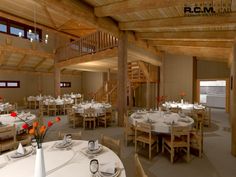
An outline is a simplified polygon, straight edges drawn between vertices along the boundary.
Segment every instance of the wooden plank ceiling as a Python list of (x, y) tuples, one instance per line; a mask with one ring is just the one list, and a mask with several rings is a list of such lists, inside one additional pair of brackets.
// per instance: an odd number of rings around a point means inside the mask
[[(189, 55), (207, 59), (208, 60), (212, 60), (228, 62), (231, 51), (232, 44), (236, 35), (236, 1), (226, 0), (178, 0), (179, 1), (171, 0), (167, 1), (159, 0), (117, 0), (113, 1), (95, 0), (82, 0), (94, 7), (94, 12), (97, 17), (110, 17), (118, 22), (120, 30), (126, 30), (135, 32), (136, 37), (143, 40), (146, 40), (150, 46), (156, 47), (157, 50), (162, 50), (168, 53)], [(186, 3), (190, 5), (204, 3), (213, 3), (215, 10), (224, 4), (228, 5), (231, 4), (232, 13), (221, 16), (185, 16), (183, 8)]]
[[(150, 50), (154, 48), (157, 51), (164, 51), (168, 53), (195, 56), (203, 59), (227, 62), (231, 52), (232, 44), (236, 35), (236, 0), (167, 0), (169, 1), (161, 0), (20, 0), (1, 0), (0, 7), (0, 16), (31, 25), (34, 25), (34, 12), (36, 12), (36, 18), (37, 26), (45, 31), (50, 31), (56, 34), (70, 38), (77, 39), (82, 36), (89, 34), (99, 29), (110, 32), (113, 34), (117, 34), (119, 30), (125, 30), (130, 32), (134, 38), (136, 43), (141, 42), (147, 46)], [(48, 57), (36, 55), (36, 53), (27, 54), (26, 51), (22, 53), (16, 50), (12, 51), (6, 50), (0, 50), (0, 65), (1, 69), (9, 69), (14, 68), (18, 70), (28, 69), (34, 71), (43, 71), (52, 72), (54, 62)], [(184, 15), (183, 8), (186, 1), (189, 4), (208, 2), (215, 4), (232, 2), (231, 7), (232, 12), (226, 16), (199, 16), (189, 17)], [(105, 61), (95, 62), (94, 65), (101, 63), (97, 67), (102, 70), (102, 66), (106, 63), (115, 68), (112, 62)], [(64, 74), (70, 70), (75, 74), (76, 65), (72, 67), (67, 67), (63, 69)], [(86, 71), (86, 66), (78, 66), (77, 69), (81, 68)], [(88, 69), (94, 68), (87, 66)]]

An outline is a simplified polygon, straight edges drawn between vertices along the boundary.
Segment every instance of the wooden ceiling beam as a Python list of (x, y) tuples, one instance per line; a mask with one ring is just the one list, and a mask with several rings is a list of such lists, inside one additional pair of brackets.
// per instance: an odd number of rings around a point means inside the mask
[[(8, 67), (4, 66), (4, 67), (2, 66), (0, 70), (0, 74), (2, 72), (13, 73), (17, 73), (15, 72), (19, 73), (17, 72), (28, 74), (33, 74), (40, 75), (38, 74), (42, 75), (40, 74), (47, 75), (53, 75), (54, 73), (47, 71), (35, 71), (32, 69), (25, 69), (24, 67), (24, 70), (18, 70), (14, 67)], [(65, 75), (72, 76), (72, 74), (66, 73), (62, 74)], [(79, 76), (79, 74), (73, 74), (73, 76)]]
[(183, 5), (186, 3), (189, 3), (206, 2), (206, 0), (127, 0), (125, 1), (119, 2), (97, 7), (95, 7), (94, 11), (96, 16), (99, 17), (104, 17), (109, 16), (120, 15), (130, 13), (134, 13), (136, 12), (150, 10), (155, 9), (164, 8)]
[(46, 6), (43, 6), (44, 10), (46, 13), (53, 27), (56, 29), (58, 28), (57, 25), (53, 19), (51, 15)]
[(26, 63), (29, 58), (30, 57), (26, 54), (24, 54), (20, 61), (17, 65), (16, 67), (18, 70), (21, 69), (22, 66)]
[[(70, 18), (80, 23), (83, 23), (88, 25), (95, 29), (104, 31), (110, 33), (115, 36), (118, 37), (120, 32), (119, 28), (116, 22), (114, 21), (110, 18), (97, 18), (94, 14), (94, 8), (90, 6), (89, 6), (81, 1), (67, 0), (59, 0), (61, 1), (55, 0), (46, 1), (42, 0), (38, 0), (35, 2), (42, 3), (47, 6), (48, 9), (63, 13), (65, 15), (70, 16)], [(148, 47), (146, 42), (135, 38), (133, 33), (129, 33), (128, 36), (128, 41), (133, 43), (138, 46), (154, 54), (158, 55), (158, 54), (155, 49), (156, 48)]]
[[(30, 26), (34, 26), (35, 25), (33, 21), (19, 16), (17, 16), (13, 14), (11, 14), (7, 12), (0, 10), (0, 16), (5, 18), (13, 20), (21, 23), (26, 24)], [(76, 36), (72, 34), (66, 32), (60, 31), (58, 31), (52, 27), (42, 24), (37, 23), (36, 26), (36, 27), (41, 29), (44, 30), (48, 30), (54, 32), (54, 33), (62, 35), (70, 38), (77, 39), (78, 39), (78, 36)]]
[(144, 33), (146, 32), (140, 33), (136, 33), (136, 36), (141, 39), (152, 40), (174, 40), (193, 41), (233, 41), (233, 40), (236, 36), (236, 32), (234, 31), (212, 31), (210, 32), (168, 32), (152, 32)]
[(44, 58), (42, 59), (34, 66), (34, 70), (37, 71), (37, 70), (47, 59), (48, 58)]
[(147, 31), (154, 30), (173, 30), (173, 31), (179, 28), (182, 29), (200, 28), (203, 27), (205, 28), (218, 25), (223, 26), (235, 25), (236, 27), (236, 13), (232, 13), (226, 16), (195, 16), (185, 17), (169, 18), (150, 20), (137, 21), (129, 22), (120, 22), (118, 27), (122, 30), (143, 30), (141, 31), (149, 30)]
[(199, 47), (210, 47), (231, 48), (233, 44), (233, 42), (227, 41), (190, 41), (168, 40), (150, 40), (148, 42), (150, 46), (182, 46)]
[(220, 61), (227, 62), (232, 50), (231, 48), (216, 48), (210, 47), (212, 48), (206, 47), (200, 47), (178, 46), (158, 46), (157, 48), (160, 50), (164, 51), (167, 53), (178, 55), (196, 56), (198, 57), (211, 58), (216, 61)]
[(108, 58), (117, 57), (118, 53), (118, 49), (116, 48), (112, 48), (114, 49), (109, 49), (99, 52), (98, 52), (94, 54), (85, 55), (80, 57), (76, 57), (71, 59), (68, 59), (68, 60), (57, 63), (56, 66), (61, 68), (66, 67), (73, 65), (80, 64), (78, 63), (83, 63), (87, 62), (96, 61)]
[(45, 52), (42, 51), (29, 49), (16, 47), (8, 45), (0, 45), (0, 51), (5, 51), (13, 53), (17, 53), (25, 55), (33, 56), (37, 56), (39, 57), (52, 59), (54, 58), (54, 54), (52, 54)]

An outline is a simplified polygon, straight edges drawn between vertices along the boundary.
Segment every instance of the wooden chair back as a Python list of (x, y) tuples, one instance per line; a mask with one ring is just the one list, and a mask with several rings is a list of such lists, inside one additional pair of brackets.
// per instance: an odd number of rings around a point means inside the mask
[(190, 130), (191, 128), (187, 126), (171, 126), (171, 144), (174, 144), (176, 138), (181, 139), (182, 139), (184, 143), (183, 142), (183, 147), (184, 145), (189, 146), (190, 138)]
[(101, 144), (107, 147), (113, 151), (120, 157), (121, 153), (121, 147), (120, 140), (116, 139), (113, 138), (108, 136), (102, 135), (101, 136)]
[(144, 171), (144, 170), (140, 162), (139, 158), (137, 154), (135, 154), (135, 177), (148, 177)]
[(84, 112), (84, 116), (87, 117), (95, 117), (95, 109), (90, 107), (90, 108), (85, 109)]
[(6, 126), (0, 127), (0, 155), (1, 153), (1, 152), (6, 150), (13, 149), (15, 148), (16, 144), (16, 129), (15, 125), (11, 125), (13, 126)]

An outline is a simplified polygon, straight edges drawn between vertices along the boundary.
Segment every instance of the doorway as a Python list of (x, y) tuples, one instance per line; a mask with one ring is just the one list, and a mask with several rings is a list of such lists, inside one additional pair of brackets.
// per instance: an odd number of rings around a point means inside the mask
[(225, 109), (228, 113), (229, 107), (229, 86), (228, 79), (198, 79), (197, 82), (198, 88), (197, 90), (198, 102), (209, 107), (210, 107), (221, 109)]

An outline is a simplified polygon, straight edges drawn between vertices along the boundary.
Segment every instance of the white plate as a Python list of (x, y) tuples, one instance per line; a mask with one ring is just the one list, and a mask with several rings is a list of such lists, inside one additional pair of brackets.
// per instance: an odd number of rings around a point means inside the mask
[(15, 151), (16, 152), (9, 156), (12, 158), (18, 158), (26, 156), (30, 154), (31, 152), (32, 154), (33, 149), (31, 148), (26, 148), (28, 149), (24, 149), (27, 151), (23, 154), (18, 153)]
[(100, 143), (98, 146), (98, 149), (92, 150), (86, 149), (86, 153), (89, 154), (96, 154), (102, 151), (103, 149), (103, 147)]
[(98, 172), (100, 177), (118, 177), (120, 175), (121, 171), (121, 169), (119, 168), (115, 168), (115, 173), (114, 174), (102, 172), (100, 171)]
[(61, 149), (62, 148), (66, 148), (72, 145), (72, 140), (71, 142), (63, 143), (65, 142), (60, 142), (55, 145), (55, 147)]

